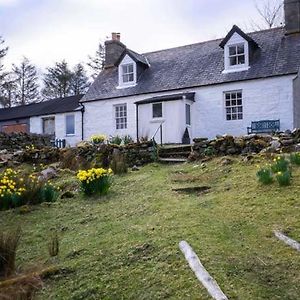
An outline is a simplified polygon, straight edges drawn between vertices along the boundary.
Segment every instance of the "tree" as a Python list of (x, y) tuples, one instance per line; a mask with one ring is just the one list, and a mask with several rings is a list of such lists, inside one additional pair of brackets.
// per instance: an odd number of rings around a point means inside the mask
[(98, 48), (94, 56), (88, 56), (89, 60), (89, 61), (87, 64), (90, 68), (92, 72), (92, 78), (95, 79), (104, 68), (105, 58), (105, 47), (100, 41), (98, 47)]
[(256, 1), (255, 6), (257, 11), (259, 15), (262, 22), (262, 23), (263, 24), (252, 21), (252, 28), (255, 30), (260, 30), (272, 28), (280, 26), (283, 24), (283, 0), (264, 0), (259, 2), (259, 5)]
[(24, 57), (19, 66), (13, 64), (12, 71), (13, 69), (13, 74), (15, 78), (15, 97), (14, 101), (16, 105), (23, 105), (34, 102), (38, 100), (39, 93), (39, 89), (37, 71), (35, 65), (31, 64), (28, 58)]
[(6, 107), (7, 103), (6, 104), (7, 100), (5, 96), (5, 92), (4, 85), (6, 75), (7, 77), (7, 72), (4, 71), (4, 66), (2, 62), (4, 57), (6, 56), (8, 49), (8, 47), (5, 47), (4, 44), (5, 43), (4, 39), (0, 36), (0, 101), (1, 105)]
[(0, 103), (3, 107), (7, 108), (8, 107), (12, 107), (14, 103), (16, 87), (15, 79), (12, 74), (13, 73), (7, 73), (5, 77), (5, 79), (3, 83), (2, 82), (1, 90)]
[(43, 83), (44, 81), (44, 87), (42, 91), (43, 96), (47, 98), (59, 98), (69, 96), (71, 93), (71, 84), (73, 75), (69, 68), (67, 63), (64, 59), (63, 61), (55, 63), (54, 67), (47, 68), (47, 72), (44, 76)]
[(73, 68), (73, 74), (71, 82), (71, 93), (75, 95), (84, 94), (89, 86), (89, 83), (87, 75), (83, 65), (79, 63)]

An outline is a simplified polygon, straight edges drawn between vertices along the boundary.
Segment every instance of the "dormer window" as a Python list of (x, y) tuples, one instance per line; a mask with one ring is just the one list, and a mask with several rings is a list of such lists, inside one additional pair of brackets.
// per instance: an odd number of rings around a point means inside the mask
[(244, 44), (239, 44), (237, 45), (229, 46), (229, 62), (230, 66), (243, 65), (245, 65), (246, 60), (245, 57), (245, 48)]
[(126, 84), (134, 82), (134, 65), (132, 64), (124, 64), (126, 65), (122, 65), (122, 80), (124, 84)]
[(259, 48), (258, 44), (248, 35), (244, 33), (241, 29), (234, 25), (231, 30), (223, 40), (220, 44), (220, 47), (224, 49), (224, 69), (223, 74), (234, 72), (247, 71), (250, 67), (250, 56), (253, 55), (254, 51)]

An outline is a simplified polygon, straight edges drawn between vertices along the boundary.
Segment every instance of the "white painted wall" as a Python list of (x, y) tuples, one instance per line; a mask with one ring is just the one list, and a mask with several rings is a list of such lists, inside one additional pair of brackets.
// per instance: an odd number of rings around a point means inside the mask
[[(191, 108), (191, 117), (192, 121), (191, 130), (191, 138), (204, 137), (213, 138), (218, 134), (222, 134), (243, 135), (247, 133), (247, 127), (251, 125), (251, 121), (255, 121), (267, 119), (280, 119), (281, 125), (281, 130), (294, 129), (293, 110), (293, 81), (294, 75), (285, 76), (217, 85), (177, 91), (172, 91), (105, 100), (84, 103), (86, 110), (84, 117), (85, 139), (89, 139), (91, 135), (102, 133), (108, 135), (130, 135), (136, 139), (136, 106), (134, 102), (161, 95), (172, 94), (179, 92), (196, 92), (195, 101)], [(165, 137), (165, 142), (181, 142), (182, 133), (179, 129), (185, 118), (184, 101), (176, 101), (179, 103), (171, 102), (165, 106), (166, 122), (171, 125), (164, 131), (169, 135)], [(224, 92), (242, 89), (243, 93), (243, 107), (244, 113), (243, 120), (226, 121), (225, 109)], [(127, 103), (127, 129), (115, 130), (114, 105), (122, 103)], [(149, 116), (150, 107), (144, 111), (140, 113), (140, 128), (147, 134), (147, 125), (149, 138), (155, 127), (150, 121)]]
[[(52, 115), (48, 115), (35, 117), (31, 117), (30, 120), (30, 132), (33, 133), (41, 134), (43, 133), (42, 124), (42, 119), (44, 118), (51, 117), (55, 117), (55, 130), (56, 138), (61, 139), (66, 139), (67, 146), (74, 146), (79, 142), (81, 141), (81, 112), (77, 111), (79, 112), (65, 113)], [(74, 114), (75, 118), (75, 134), (73, 135), (66, 135), (66, 115), (68, 115), (69, 114)]]

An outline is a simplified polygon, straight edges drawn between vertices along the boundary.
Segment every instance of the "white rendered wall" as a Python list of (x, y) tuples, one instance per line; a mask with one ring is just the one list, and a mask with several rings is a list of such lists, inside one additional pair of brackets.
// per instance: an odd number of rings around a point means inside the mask
[[(97, 101), (88, 102), (84, 103), (86, 109), (84, 117), (84, 139), (89, 139), (91, 135), (102, 133), (108, 135), (118, 135), (123, 136), (128, 134), (136, 139), (136, 106), (134, 102), (147, 99), (155, 96), (178, 93), (189, 92), (196, 92), (195, 101), (191, 107), (191, 138), (200, 137), (214, 138), (218, 134), (222, 134), (243, 135), (247, 133), (247, 127), (251, 125), (251, 121), (255, 121), (269, 119), (280, 119), (281, 125), (281, 130), (294, 129), (293, 108), (293, 75), (254, 80), (181, 90), (119, 98)], [(165, 123), (171, 124), (164, 132), (168, 135), (163, 138), (165, 142), (180, 142), (183, 134), (180, 130), (181, 126), (185, 123), (185, 114), (184, 101), (178, 101), (174, 105), (175, 101), (165, 102)], [(242, 90), (243, 96), (243, 120), (226, 121), (225, 109), (224, 92), (235, 90)], [(155, 130), (156, 125), (150, 122), (151, 112), (150, 104), (143, 112), (140, 110), (139, 122), (140, 134), (150, 137)], [(127, 129), (116, 130), (115, 119), (114, 105), (123, 103), (127, 103)], [(181, 110), (177, 107), (181, 102)], [(185, 129), (185, 125), (181, 128)]]
[[(74, 146), (79, 142), (81, 141), (81, 112), (73, 112), (71, 113), (67, 113), (52, 115), (45, 116), (31, 117), (30, 120), (30, 132), (33, 133), (41, 134), (43, 133), (42, 124), (42, 119), (44, 118), (51, 117), (55, 117), (55, 132), (56, 138), (61, 139), (65, 139), (67, 144), (67, 146)], [(75, 118), (75, 134), (73, 135), (66, 135), (66, 115), (72, 115), (70, 114), (74, 114)]]

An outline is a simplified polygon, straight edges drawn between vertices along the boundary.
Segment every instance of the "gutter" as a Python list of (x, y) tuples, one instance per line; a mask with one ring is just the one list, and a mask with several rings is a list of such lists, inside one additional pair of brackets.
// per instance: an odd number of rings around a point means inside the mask
[(84, 117), (85, 107), (80, 101), (79, 104), (81, 107), (80, 112), (81, 110), (81, 139), (83, 142), (84, 138)]

